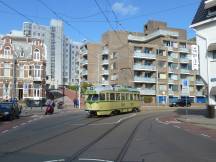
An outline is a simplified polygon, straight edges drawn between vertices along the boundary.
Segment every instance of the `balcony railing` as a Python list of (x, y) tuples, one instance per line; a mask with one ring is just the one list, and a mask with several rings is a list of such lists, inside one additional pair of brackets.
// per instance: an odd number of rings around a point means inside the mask
[(105, 85), (109, 85), (109, 81), (107, 80), (105, 80), (101, 82), (103, 83), (101, 84)]
[(156, 93), (156, 89), (150, 88), (137, 88), (140, 92), (141, 95), (155, 95)]
[(84, 75), (88, 75), (88, 71), (87, 70), (83, 70), (81, 74)]
[(178, 73), (178, 69), (176, 69), (169, 67), (168, 70), (169, 73)]
[(33, 77), (33, 81), (42, 81), (42, 77)]
[(103, 55), (108, 55), (109, 54), (109, 50), (107, 49), (103, 49), (102, 54)]
[(88, 54), (88, 50), (86, 49), (82, 50), (81, 51), (82, 55), (87, 55)]
[(102, 65), (109, 64), (109, 60), (102, 60)]
[(82, 63), (83, 65), (88, 64), (88, 60), (83, 60)]
[(109, 75), (109, 70), (103, 70), (102, 73), (102, 75)]
[(189, 53), (189, 49), (185, 47), (180, 47), (179, 50), (179, 52), (182, 52)]
[(133, 68), (135, 69), (133, 70), (143, 70), (156, 71), (156, 66), (154, 65), (148, 65), (138, 64), (134, 64)]
[(141, 58), (152, 59), (156, 59), (156, 54), (154, 53), (146, 53), (136, 52), (135, 50), (134, 54), (134, 58)]
[(184, 74), (190, 74), (191, 70), (187, 69), (180, 69), (180, 72)]
[(136, 76), (134, 78), (134, 82), (142, 82), (155, 83), (156, 82), (156, 78), (151, 77), (153, 78), (144, 77), (140, 77)]
[(174, 95), (174, 91), (173, 90), (169, 90), (168, 93), (170, 95)]
[(189, 61), (189, 58), (185, 57), (181, 57), (183, 58), (180, 58), (180, 62), (185, 63), (189, 63), (190, 59)]
[(204, 95), (203, 91), (196, 91), (196, 96), (203, 96)]
[(201, 80), (197, 80), (194, 82), (198, 85), (204, 85), (204, 82)]

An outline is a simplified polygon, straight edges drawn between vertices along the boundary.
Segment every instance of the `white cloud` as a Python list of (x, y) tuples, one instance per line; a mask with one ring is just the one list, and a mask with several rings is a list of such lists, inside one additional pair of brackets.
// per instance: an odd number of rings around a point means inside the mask
[(112, 6), (113, 11), (120, 14), (125, 16), (128, 15), (132, 15), (136, 14), (139, 8), (135, 6), (131, 5), (128, 5), (121, 2), (115, 2)]

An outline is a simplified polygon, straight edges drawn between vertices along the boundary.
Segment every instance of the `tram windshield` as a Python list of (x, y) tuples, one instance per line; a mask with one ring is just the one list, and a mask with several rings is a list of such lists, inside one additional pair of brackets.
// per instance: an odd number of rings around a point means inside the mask
[(92, 94), (88, 95), (88, 96), (87, 100), (96, 101), (97, 101), (99, 97), (98, 94)]

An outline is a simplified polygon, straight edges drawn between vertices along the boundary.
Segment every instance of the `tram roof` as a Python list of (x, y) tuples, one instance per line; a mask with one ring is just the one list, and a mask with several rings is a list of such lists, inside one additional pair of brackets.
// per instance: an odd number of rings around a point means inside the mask
[(103, 86), (99, 85), (101, 86), (93, 86), (88, 88), (86, 92), (86, 94), (97, 94), (103, 92), (132, 92), (139, 93), (139, 91), (138, 90), (134, 88), (130, 88), (121, 86)]

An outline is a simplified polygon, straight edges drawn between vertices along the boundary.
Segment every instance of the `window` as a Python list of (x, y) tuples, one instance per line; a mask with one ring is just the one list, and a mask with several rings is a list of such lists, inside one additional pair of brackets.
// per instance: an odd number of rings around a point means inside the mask
[(10, 77), (10, 64), (5, 63), (4, 66), (4, 76), (6, 77)]
[(112, 93), (110, 95), (110, 100), (115, 100), (115, 95), (116, 94)]
[(40, 97), (40, 84), (34, 84), (34, 97)]
[(101, 99), (99, 100), (105, 100), (105, 94), (101, 93), (103, 94), (100, 94), (99, 98)]
[(130, 100), (133, 100), (133, 94), (130, 94)]
[(39, 61), (40, 59), (40, 51), (37, 49), (35, 49), (33, 54), (33, 58), (34, 60)]
[(159, 85), (159, 90), (162, 91), (166, 91), (167, 87), (166, 85)]
[(23, 48), (21, 48), (20, 57), (24, 57), (24, 52)]
[(22, 65), (19, 65), (19, 76), (20, 78), (24, 78), (24, 65), (20, 64)]
[(215, 59), (216, 61), (216, 51), (213, 51), (212, 56), (214, 61)]
[(41, 70), (39, 65), (35, 65), (34, 70), (34, 77), (36, 78), (40, 78), (41, 76)]
[(116, 100), (120, 100), (120, 93), (116, 93)]
[(122, 93), (121, 96), (121, 100), (125, 100), (126, 98), (125, 97), (125, 93)]
[(32, 76), (32, 66), (29, 66), (29, 76)]
[(9, 56), (11, 53), (11, 51), (9, 47), (6, 47), (4, 50), (4, 58), (9, 58)]
[(159, 73), (159, 77), (158, 75), (159, 79), (166, 79), (167, 78), (166, 74)]

